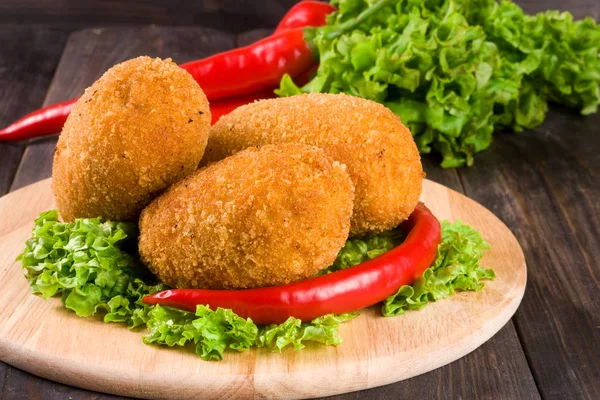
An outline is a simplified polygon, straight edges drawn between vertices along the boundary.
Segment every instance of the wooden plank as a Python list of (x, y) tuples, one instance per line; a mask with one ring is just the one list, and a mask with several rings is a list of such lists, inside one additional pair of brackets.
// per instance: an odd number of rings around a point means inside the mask
[(0, 362), (0, 397), (1, 395), (2, 397), (5, 392), (5, 387), (6, 375), (9, 368), (9, 366), (3, 362)]
[[(0, 94), (0, 125), (5, 126), (30, 111), (40, 106), (49, 85), (57, 63), (67, 37), (64, 33), (47, 30), (35, 30), (28, 28), (0, 28)], [(0, 147), (0, 195), (5, 194), (8, 190), (16, 172), (27, 142), (1, 142)], [(6, 372), (11, 368), (4, 363), (0, 362), (0, 393), (4, 393)]]
[(7, 192), (13, 179), (23, 154), (26, 144), (19, 142), (14, 143), (0, 143), (0, 161), (2, 168), (0, 168), (0, 196)]
[(520, 346), (515, 347), (514, 343), (519, 343), (513, 324), (509, 323), (489, 341), (469, 355), (453, 363), (426, 374), (401, 382), (377, 388), (326, 398), (328, 400), (358, 400), (362, 399), (377, 400), (406, 399), (437, 399), (441, 400), (470, 399), (539, 399), (541, 395), (537, 391)]
[[(90, 29), (77, 32), (70, 36), (44, 104), (50, 104), (77, 97), (103, 73), (115, 64), (131, 58), (143, 55), (166, 58), (171, 56), (177, 63), (182, 63), (234, 47), (235, 43), (234, 35), (204, 28), (180, 28), (146, 27), (144, 28), (120, 28)], [(13, 190), (50, 176), (56, 137), (33, 142), (26, 150), (23, 159), (11, 188)]]
[[(35, 30), (27, 28), (0, 28), (0, 126), (5, 126), (27, 113), (39, 107), (42, 103), (66, 40), (66, 34), (47, 30)], [(7, 192), (16, 172), (27, 142), (0, 142), (0, 196)]]
[[(274, 27), (283, 15), (297, 0), (213, 1), (209, 0), (189, 1), (155, 0), (140, 1), (90, 0), (83, 2), (76, 0), (65, 0), (58, 2), (51, 0), (5, 0), (0, 3), (0, 25), (18, 26), (29, 25), (45, 26), (67, 31), (94, 26), (110, 26), (128, 24), (145, 24), (197, 26), (210, 27), (236, 33), (258, 28)], [(590, 16), (598, 20), (600, 9), (599, 2), (595, 0), (579, 0), (575, 3), (558, 0), (516, 0), (529, 14), (549, 9), (568, 10), (577, 18)]]
[(262, 28), (260, 29), (256, 29), (244, 32), (236, 36), (236, 47), (241, 47), (246, 46), (265, 37), (269, 35), (273, 32), (273, 29), (266, 29)]
[(68, 30), (97, 26), (145, 24), (210, 27), (231, 32), (240, 32), (259, 27), (274, 27), (283, 15), (297, 0), (272, 0), (248, 1), (230, 0), (220, 1), (208, 0), (186, 1), (158, 0), (133, 1), (103, 0), (88, 0), (84, 2), (77, 0), (63, 0), (59, 2), (52, 0), (5, 0), (0, 3), (0, 24), (21, 25), (38, 25)]
[(600, 398), (600, 305), (600, 268), (598, 263), (600, 236), (598, 229), (600, 185), (597, 172), (599, 167), (597, 128), (600, 123), (600, 114), (584, 117), (561, 108), (555, 108), (550, 113), (546, 122), (535, 130), (516, 135), (512, 134), (497, 135), (495, 143), (489, 151), (476, 157), (476, 168), (459, 170), (468, 195), (490, 208), (512, 229), (525, 251), (529, 269), (529, 281), (524, 300), (515, 318), (516, 326), (540, 392), (544, 398)]
[(123, 397), (91, 392), (44, 379), (14, 368), (10, 368), (7, 377), (7, 383), (3, 391), (0, 391), (2, 400), (20, 400), (24, 399), (35, 400), (63, 400), (67, 399), (88, 400), (110, 400), (127, 399)]
[(573, 15), (575, 19), (582, 19), (586, 17), (591, 17), (597, 21), (600, 16), (600, 3), (596, 0), (578, 0), (574, 1), (554, 0), (514, 0), (514, 2), (521, 6), (526, 13), (533, 14), (549, 10), (569, 11)]
[(598, 199), (600, 184), (598, 173), (600, 169), (600, 153), (598, 149), (599, 140), (597, 135), (600, 118), (598, 114), (585, 118), (563, 108), (557, 108), (548, 117), (547, 125), (550, 129), (542, 128), (544, 144), (536, 154), (536, 162), (547, 183), (549, 192), (557, 201), (565, 217), (571, 232), (574, 236), (588, 266), (591, 266), (590, 273), (597, 286), (600, 279), (600, 269), (597, 261), (600, 257), (600, 249), (597, 245), (600, 241), (600, 203)]

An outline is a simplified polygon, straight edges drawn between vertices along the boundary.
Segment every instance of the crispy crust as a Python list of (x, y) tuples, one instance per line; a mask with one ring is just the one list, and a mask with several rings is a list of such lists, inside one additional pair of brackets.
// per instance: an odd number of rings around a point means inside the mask
[(71, 220), (81, 217), (103, 217), (115, 220), (135, 220), (145, 205), (168, 186), (196, 169), (205, 149), (211, 117), (208, 102), (202, 90), (190, 75), (170, 60), (152, 59), (148, 57), (139, 57), (114, 66), (89, 88), (75, 105), (61, 133), (55, 152), (53, 168), (53, 189), (59, 212), (64, 220)]
[(320, 146), (333, 159), (345, 164), (356, 188), (356, 196), (351, 231), (351, 235), (358, 236), (373, 232), (380, 232), (393, 228), (408, 217), (418, 202), (424, 176), (418, 151), (410, 132), (390, 110), (380, 104), (353, 96), (315, 93), (277, 99), (259, 101), (239, 108), (219, 120), (211, 129), (209, 140), (202, 165), (213, 162), (253, 145), (296, 142)]
[(305, 279), (331, 264), (347, 239), (353, 206), (354, 188), (344, 165), (330, 160), (320, 148), (297, 144), (285, 144), (251, 148), (197, 171), (174, 185), (144, 209), (140, 219), (139, 250), (143, 260), (162, 281), (174, 287), (234, 289), (269, 286)]

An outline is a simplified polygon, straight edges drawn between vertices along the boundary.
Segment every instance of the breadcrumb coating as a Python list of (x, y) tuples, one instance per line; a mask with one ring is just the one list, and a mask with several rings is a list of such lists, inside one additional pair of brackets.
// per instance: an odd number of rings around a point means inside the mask
[(284, 98), (264, 100), (240, 107), (222, 118), (211, 128), (209, 140), (202, 165), (219, 160), (253, 145), (258, 145), (297, 142), (322, 147), (328, 156), (345, 164), (356, 189), (356, 195), (350, 235), (355, 236), (384, 231), (393, 228), (408, 217), (417, 204), (422, 188), (423, 172), (418, 151), (410, 132), (395, 114), (381, 104), (356, 97), (342, 94), (327, 94), (313, 93)]
[(237, 289), (278, 285), (309, 278), (332, 263), (348, 237), (354, 197), (354, 187), (344, 165), (328, 158), (321, 148), (298, 144), (255, 146), (197, 171), (171, 187), (143, 210), (140, 220), (139, 252), (143, 260), (159, 279), (172, 287), (187, 288)]
[(77, 102), (66, 122), (56, 147), (53, 168), (53, 189), (58, 209), (63, 219), (67, 221), (82, 217), (103, 217), (113, 220), (136, 220), (144, 207), (157, 195), (173, 183), (194, 171), (203, 155), (207, 140), (211, 117), (207, 98), (192, 76), (169, 59), (139, 57), (114, 66), (92, 85)]

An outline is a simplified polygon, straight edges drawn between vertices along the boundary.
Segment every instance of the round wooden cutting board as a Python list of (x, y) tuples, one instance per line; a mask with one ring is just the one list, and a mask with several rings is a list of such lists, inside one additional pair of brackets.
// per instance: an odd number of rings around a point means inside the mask
[(62, 307), (59, 297), (46, 301), (30, 294), (28, 283), (15, 259), (30, 236), (33, 220), (40, 212), (54, 207), (49, 178), (12, 193), (0, 199), (0, 353), (1, 360), (31, 373), (56, 381), (92, 390), (142, 398), (302, 398), (331, 395), (384, 385), (427, 372), (451, 362), (474, 350), (502, 328), (515, 312), (522, 298), (526, 283), (526, 266), (521, 248), (508, 228), (486, 208), (456, 192), (430, 181), (425, 181), (422, 199), (439, 219), (460, 220), (477, 228), (492, 246), (481, 263), (496, 270), (496, 281), (488, 281), (483, 291), (458, 293), (418, 311), (391, 318), (381, 317), (378, 307), (362, 310), (360, 317), (342, 325), (339, 331), (345, 342), (337, 347), (310, 345), (298, 353), (290, 349), (278, 354), (263, 348), (243, 353), (227, 352), (222, 362), (204, 362), (189, 349), (174, 349), (143, 345), (141, 339), (143, 332), (133, 332), (118, 324), (103, 323), (94, 318), (80, 318)]

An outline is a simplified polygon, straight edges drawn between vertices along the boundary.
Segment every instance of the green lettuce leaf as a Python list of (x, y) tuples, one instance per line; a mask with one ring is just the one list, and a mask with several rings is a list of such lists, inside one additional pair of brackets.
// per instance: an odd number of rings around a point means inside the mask
[(342, 340), (338, 333), (339, 324), (348, 321), (358, 316), (358, 312), (337, 315), (330, 314), (319, 317), (307, 323), (293, 317), (288, 318), (284, 323), (268, 325), (261, 328), (257, 338), (257, 346), (261, 347), (265, 346), (279, 352), (289, 345), (293, 346), (294, 350), (300, 350), (305, 347), (303, 342), (309, 341), (336, 346), (342, 343)]
[(24, 251), (18, 258), (22, 263), (26, 277), (29, 281), (32, 293), (41, 295), (45, 299), (61, 293), (65, 307), (75, 312), (78, 316), (85, 317), (91, 316), (100, 310), (106, 311), (103, 318), (107, 322), (126, 322), (131, 329), (144, 324), (148, 318), (149, 307), (141, 302), (143, 296), (165, 289), (165, 285), (158, 283), (144, 283), (153, 279), (150, 273), (140, 262), (135, 251), (137, 234), (136, 224), (106, 221), (102, 222), (100, 218), (90, 219), (79, 219), (71, 223), (59, 222), (57, 211), (53, 210), (41, 214), (35, 221), (32, 237), (26, 242)]
[(475, 229), (458, 221), (452, 224), (447, 221), (442, 221), (442, 241), (438, 248), (438, 255), (432, 267), (428, 268), (421, 277), (412, 285), (402, 286), (397, 293), (385, 300), (382, 310), (383, 316), (394, 316), (402, 314), (407, 310), (420, 310), (431, 301), (436, 301), (448, 297), (456, 291), (480, 291), (484, 286), (483, 280), (496, 278), (493, 270), (483, 268), (478, 264), (483, 255), (484, 250), (489, 249), (489, 245)]
[(532, 16), (527, 15), (511, 1), (479, 0), (394, 1), (354, 28), (340, 35), (333, 34), (361, 13), (377, 4), (380, 0), (338, 0), (332, 2), (340, 10), (328, 16), (327, 25), (310, 31), (310, 37), (319, 57), (320, 63), (316, 76), (303, 87), (297, 87), (288, 76), (284, 76), (276, 93), (282, 97), (308, 92), (346, 93), (382, 103), (396, 113), (411, 130), (420, 152), (441, 154), (443, 167), (456, 167), (473, 164), (474, 154), (489, 148), (495, 131), (507, 128), (518, 131), (535, 127), (545, 120), (549, 100), (580, 109), (582, 114), (596, 113), (600, 99), (600, 27), (590, 18), (575, 22), (569, 13), (549, 11)]
[(338, 254), (333, 264), (329, 267), (319, 272), (318, 275), (328, 274), (340, 270), (357, 265), (374, 258), (390, 250), (404, 241), (405, 235), (401, 229), (396, 228), (389, 231), (374, 235), (369, 235), (363, 238), (349, 238), (344, 246)]
[(150, 318), (147, 323), (150, 333), (143, 338), (144, 343), (149, 344), (153, 343), (166, 345), (171, 347), (176, 346), (183, 346), (188, 343), (194, 343), (196, 353), (204, 360), (222, 360), (223, 353), (227, 348), (238, 351), (245, 351), (254, 345), (257, 337), (258, 328), (250, 319), (242, 319), (230, 310), (219, 308), (213, 312), (206, 306), (199, 305), (195, 314), (157, 305), (149, 313)]

